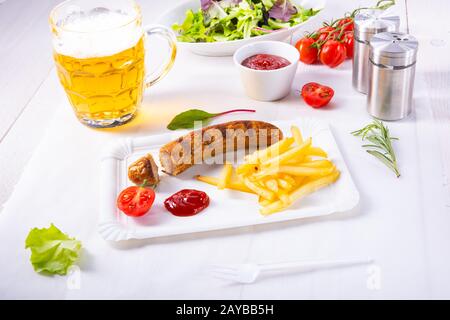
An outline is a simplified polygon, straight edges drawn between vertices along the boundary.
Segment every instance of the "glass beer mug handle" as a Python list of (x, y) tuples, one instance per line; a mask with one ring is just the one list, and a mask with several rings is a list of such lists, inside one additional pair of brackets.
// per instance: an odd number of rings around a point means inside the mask
[(144, 26), (144, 31), (148, 37), (153, 36), (159, 36), (165, 39), (168, 43), (170, 51), (169, 59), (159, 68), (154, 72), (146, 76), (145, 80), (145, 84), (146, 88), (150, 87), (156, 83), (160, 80), (169, 72), (173, 65), (175, 60), (177, 50), (176, 43), (176, 38), (173, 32), (169, 29), (163, 26), (159, 25)]

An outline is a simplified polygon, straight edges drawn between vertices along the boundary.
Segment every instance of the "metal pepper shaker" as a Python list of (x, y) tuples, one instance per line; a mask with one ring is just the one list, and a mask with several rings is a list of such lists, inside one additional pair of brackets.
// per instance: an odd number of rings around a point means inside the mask
[(367, 94), (368, 90), (368, 79), (369, 51), (369, 42), (373, 35), (382, 32), (397, 32), (401, 21), (398, 16), (386, 16), (386, 14), (383, 10), (373, 9), (368, 9), (357, 14), (354, 19), (354, 51), (352, 79), (354, 88), (362, 93)]
[(369, 114), (379, 119), (386, 120), (399, 120), (409, 115), (412, 109), (412, 96), (414, 84), (415, 68), (418, 46), (418, 41), (412, 36), (404, 33), (392, 32), (386, 32), (375, 35), (370, 41), (369, 68), (369, 89), (367, 99), (367, 106)]

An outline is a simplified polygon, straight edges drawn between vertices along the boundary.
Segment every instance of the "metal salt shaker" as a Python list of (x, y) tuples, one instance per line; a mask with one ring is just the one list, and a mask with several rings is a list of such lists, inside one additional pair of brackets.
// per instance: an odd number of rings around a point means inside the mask
[(414, 83), (416, 59), (418, 47), (418, 41), (412, 36), (404, 33), (392, 32), (385, 32), (374, 35), (370, 41), (369, 68), (369, 87), (367, 101), (367, 106), (369, 114), (381, 120), (398, 120), (408, 116), (412, 109), (412, 96)]
[(353, 70), (353, 87), (362, 93), (367, 94), (368, 90), (368, 80), (369, 52), (369, 42), (373, 35), (382, 32), (394, 32), (399, 30), (400, 20), (398, 16), (384, 16), (387, 14), (382, 10), (372, 9), (368, 9), (357, 14), (354, 19), (354, 47)]

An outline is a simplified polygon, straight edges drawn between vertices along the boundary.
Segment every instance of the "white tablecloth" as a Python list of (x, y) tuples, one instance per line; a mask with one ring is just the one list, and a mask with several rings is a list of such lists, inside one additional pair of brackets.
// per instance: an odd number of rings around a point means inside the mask
[[(158, 86), (150, 90), (138, 119), (123, 128), (100, 131), (86, 128), (76, 121), (59, 88), (54, 94), (56, 101), (64, 101), (0, 217), (0, 253), (1, 259), (0, 296), (4, 298), (223, 298), (379, 298), (400, 297), (407, 298), (428, 297), (432, 292), (428, 265), (430, 260), (424, 214), (443, 214), (443, 191), (438, 184), (439, 166), (434, 162), (432, 133), (434, 128), (428, 126), (429, 111), (422, 95), (419, 78), (416, 94), (417, 112), (405, 121), (389, 123), (392, 133), (401, 140), (395, 144), (402, 174), (400, 180), (360, 148), (360, 141), (348, 133), (371, 121), (364, 108), (365, 97), (352, 91), (350, 62), (335, 70), (319, 66), (300, 66), (291, 96), (276, 103), (254, 102), (245, 97), (230, 58), (201, 58), (182, 51), (173, 72)], [(177, 111), (198, 105), (213, 111), (239, 106), (254, 107), (259, 111), (254, 115), (231, 115), (219, 121), (243, 118), (292, 120), (304, 116), (328, 119), (361, 195), (361, 203), (354, 212), (316, 219), (265, 226), (148, 241), (133, 241), (117, 244), (106, 243), (97, 233), (99, 181), (99, 158), (103, 148), (108, 142), (123, 136), (136, 136), (160, 131)], [(377, 265), (268, 278), (251, 285), (231, 285), (209, 276), (203, 269), (213, 263), (265, 262), (304, 259), (347, 258), (363, 256), (375, 257)], [(48, 277), (36, 274), (28, 261), (29, 252), (24, 249), (24, 240), (30, 228), (47, 226), (52, 222), (66, 232), (82, 241), (85, 249), (80, 272), (68, 277)], [(327, 109), (315, 110), (302, 103), (295, 90), (308, 81), (318, 81), (332, 86), (337, 91), (333, 102)], [(206, 65), (212, 65), (216, 66), (213, 77)]]
[[(336, 69), (319, 66), (300, 65), (290, 96), (276, 103), (255, 102), (246, 97), (231, 59), (200, 57), (181, 51), (175, 66), (166, 79), (148, 91), (139, 117), (125, 127), (106, 130), (92, 130), (77, 123), (54, 74), (49, 79), (48, 103), (57, 103), (61, 106), (0, 216), (0, 298), (156, 298), (189, 299), (368, 298), (411, 298), (450, 297), (448, 215), (442, 179), (442, 164), (435, 155), (438, 150), (426, 97), (419, 74), (415, 90), (416, 112), (405, 121), (388, 123), (392, 133), (401, 139), (395, 146), (402, 176), (399, 180), (385, 167), (362, 150), (360, 141), (348, 134), (371, 121), (365, 109), (365, 98), (351, 89), (351, 67), (349, 62)], [(238, 107), (254, 107), (259, 111), (253, 115), (230, 115), (215, 121), (238, 119), (285, 120), (300, 117), (317, 117), (328, 120), (361, 195), (360, 205), (352, 212), (321, 218), (172, 238), (107, 244), (97, 233), (99, 202), (99, 159), (103, 146), (120, 137), (160, 133), (175, 114), (192, 107), (200, 107), (213, 112)], [(369, 256), (377, 260), (371, 267), (357, 267), (304, 274), (293, 274), (267, 278), (251, 285), (235, 285), (210, 277), (204, 270), (211, 263), (275, 262), (302, 259), (341, 259)], [(80, 264), (80, 271), (66, 277), (51, 277), (35, 274), (29, 261), (29, 252), (24, 249), (24, 240), (31, 227), (46, 227), (52, 222), (65, 232), (81, 240), (85, 249)], [(304, 105), (296, 91), (305, 83), (315, 81), (332, 86), (336, 94), (330, 106), (319, 111)]]

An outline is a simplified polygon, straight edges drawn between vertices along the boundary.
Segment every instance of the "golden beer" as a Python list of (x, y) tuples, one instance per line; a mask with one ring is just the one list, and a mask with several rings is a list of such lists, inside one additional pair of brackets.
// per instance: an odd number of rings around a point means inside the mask
[[(172, 66), (176, 55), (175, 35), (168, 29), (161, 26), (143, 27), (140, 7), (132, 0), (67, 0), (53, 9), (50, 16), (55, 62), (58, 76), (79, 121), (89, 126), (101, 128), (117, 126), (125, 123), (134, 117), (142, 101), (144, 89), (152, 85), (165, 76)], [(151, 68), (160, 70), (149, 80), (145, 74), (145, 51), (144, 44), (152, 35), (157, 35), (166, 39), (170, 49), (169, 60), (160, 68)]]
[(144, 41), (142, 37), (135, 46), (110, 56), (86, 58), (79, 58), (68, 56), (55, 52), (54, 56), (60, 81), (65, 90), (77, 117), (81, 120), (87, 119), (99, 122), (111, 119), (125, 119), (134, 115), (143, 95), (145, 70), (144, 65)]

